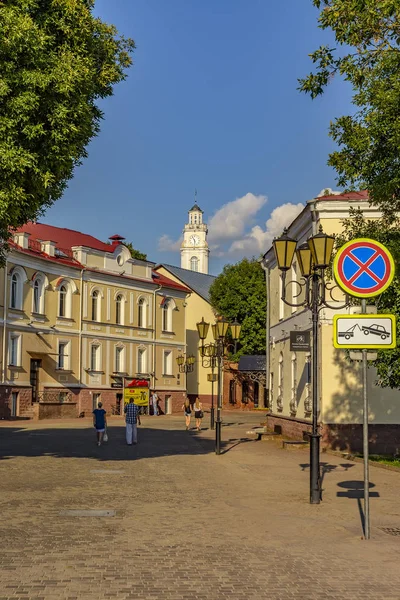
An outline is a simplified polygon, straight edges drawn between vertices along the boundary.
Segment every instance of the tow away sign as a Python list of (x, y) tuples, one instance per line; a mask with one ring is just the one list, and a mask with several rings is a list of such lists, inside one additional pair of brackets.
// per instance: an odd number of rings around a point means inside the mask
[(394, 315), (386, 314), (360, 314), (358, 315), (335, 315), (333, 320), (334, 344), (335, 348), (362, 349), (388, 349), (396, 347), (396, 319)]

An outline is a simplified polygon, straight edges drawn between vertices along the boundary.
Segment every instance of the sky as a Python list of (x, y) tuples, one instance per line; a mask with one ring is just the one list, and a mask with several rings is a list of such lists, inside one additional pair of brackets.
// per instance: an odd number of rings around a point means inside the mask
[(305, 202), (327, 187), (336, 189), (334, 171), (325, 164), (334, 146), (328, 135), (329, 124), (335, 117), (351, 113), (350, 92), (341, 81), (334, 81), (324, 96), (314, 101), (297, 90), (297, 79), (306, 75), (313, 67), (308, 54), (321, 45), (333, 43), (331, 34), (318, 29), (318, 12), (309, 0), (148, 0), (97, 0), (95, 11), (100, 18), (115, 25), (120, 33), (135, 40), (134, 62), (126, 80), (116, 86), (114, 95), (99, 104), (104, 112), (100, 134), (88, 145), (89, 156), (77, 170), (62, 199), (49, 209), (40, 221), (89, 233), (104, 241), (117, 232), (154, 261), (180, 265), (179, 245), (188, 210), (192, 207), (195, 193), (209, 227), (210, 273), (218, 274), (225, 263), (235, 263), (244, 256), (258, 256), (267, 250), (273, 238), (298, 214)]

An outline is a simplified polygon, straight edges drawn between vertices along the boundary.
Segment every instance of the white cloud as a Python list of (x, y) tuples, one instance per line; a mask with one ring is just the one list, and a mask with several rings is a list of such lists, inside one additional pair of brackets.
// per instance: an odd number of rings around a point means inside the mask
[(158, 242), (158, 250), (161, 251), (173, 251), (175, 252), (180, 250), (180, 247), (182, 242), (182, 238), (177, 239), (179, 240), (174, 241), (169, 235), (165, 234), (160, 237), (160, 238)]
[(270, 217), (265, 224), (265, 229), (258, 225), (254, 226), (243, 238), (234, 242), (230, 247), (229, 252), (240, 253), (247, 256), (265, 253), (271, 245), (273, 238), (281, 234), (284, 228), (288, 226), (297, 216), (303, 210), (304, 206), (302, 203), (297, 204), (287, 203), (275, 208), (271, 213)]
[(211, 218), (208, 225), (209, 233), (208, 239), (211, 245), (218, 247), (221, 242), (242, 236), (246, 230), (254, 221), (254, 217), (267, 202), (267, 197), (262, 195), (255, 195), (251, 193), (247, 194), (223, 205)]

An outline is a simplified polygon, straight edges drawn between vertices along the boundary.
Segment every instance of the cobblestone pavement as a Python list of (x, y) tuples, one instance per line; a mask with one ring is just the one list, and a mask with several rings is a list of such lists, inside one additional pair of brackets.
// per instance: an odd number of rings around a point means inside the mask
[[(22, 598), (50, 600), (97, 599), (195, 600), (216, 599), (355, 599), (400, 600), (399, 537), (389, 535), (383, 528), (400, 529), (400, 473), (371, 467), (371, 492), (372, 540), (362, 540), (360, 487), (363, 466), (324, 453), (324, 499), (320, 506), (308, 505), (309, 459), (306, 450), (282, 450), (277, 442), (247, 440), (249, 427), (259, 422), (262, 415), (251, 413), (231, 413), (224, 415), (224, 455), (215, 457), (212, 431), (185, 431), (182, 417), (145, 417), (139, 432), (139, 445), (132, 447), (125, 446), (123, 421), (115, 417), (110, 424), (110, 441), (99, 449), (94, 442), (94, 433), (88, 420), (2, 423), (0, 427), (0, 459), (1, 503), (0, 600)], [(73, 516), (62, 511), (91, 509), (117, 511), (113, 517)]]

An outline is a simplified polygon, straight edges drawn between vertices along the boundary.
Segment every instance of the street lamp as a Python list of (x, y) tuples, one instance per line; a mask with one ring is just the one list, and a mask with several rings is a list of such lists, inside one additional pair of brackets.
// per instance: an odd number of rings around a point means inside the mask
[[(326, 299), (327, 291), (333, 301), (332, 288), (325, 282), (325, 270), (329, 265), (331, 259), (335, 238), (324, 233), (320, 225), (319, 233), (309, 238), (307, 242), (297, 246), (297, 241), (289, 237), (286, 229), (282, 236), (272, 241), (278, 266), (282, 274), (282, 301), (286, 304), (293, 307), (304, 307), (311, 310), (312, 318), (312, 432), (309, 436), (310, 440), (310, 503), (319, 504), (321, 499), (320, 456), (320, 435), (318, 431), (318, 380), (319, 311), (323, 308), (340, 309), (348, 306), (348, 296), (342, 306), (330, 305)], [(290, 269), (295, 252), (303, 280), (302, 282), (296, 282), (301, 290), (305, 289), (304, 301), (296, 303), (290, 302), (286, 299), (286, 286), (293, 282), (286, 283), (286, 273)]]
[[(231, 347), (236, 350), (236, 344), (240, 336), (241, 325), (235, 320), (232, 324), (224, 318), (219, 319), (212, 326), (212, 330), (215, 343), (203, 344), (207, 336), (210, 324), (205, 322), (203, 317), (197, 325), (198, 334), (201, 341), (200, 354), (202, 358), (202, 365), (205, 367), (211, 367), (212, 371), (211, 381), (212, 385), (211, 427), (213, 430), (214, 422), (214, 394), (213, 390), (214, 380), (214, 370), (217, 366), (217, 418), (215, 422), (216, 439), (215, 452), (218, 456), (221, 452), (221, 434), (222, 422), (221, 418), (222, 404), (222, 377), (223, 359), (226, 351)], [(234, 346), (228, 342), (227, 335), (230, 327), (231, 332), (231, 336), (234, 342)]]
[(185, 357), (183, 355), (179, 355), (176, 359), (179, 368), (179, 372), (182, 373), (189, 373), (193, 372), (195, 360), (195, 357), (192, 355), (187, 356), (185, 361)]

